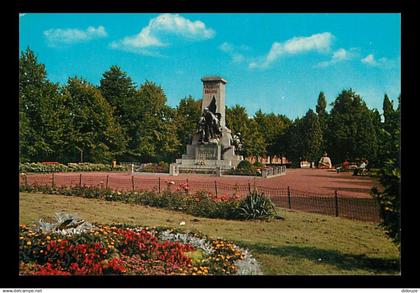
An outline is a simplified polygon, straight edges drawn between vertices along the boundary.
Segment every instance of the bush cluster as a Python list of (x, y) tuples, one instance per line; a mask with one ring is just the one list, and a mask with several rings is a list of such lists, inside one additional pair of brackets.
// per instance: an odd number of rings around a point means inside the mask
[(192, 194), (188, 193), (188, 187), (184, 185), (175, 192), (167, 190), (161, 193), (153, 191), (115, 191), (108, 189), (103, 189), (96, 187), (55, 187), (31, 185), (28, 186), (20, 185), (20, 192), (40, 192), (48, 194), (60, 194), (70, 196), (79, 196), (89, 198), (103, 199), (109, 201), (117, 201), (150, 206), (184, 212), (195, 216), (211, 218), (236, 219), (240, 220), (259, 219), (267, 219), (275, 217), (276, 213), (273, 203), (269, 198), (262, 194), (253, 193), (241, 199), (236, 195), (216, 195), (203, 191)]
[(148, 164), (140, 171), (144, 172), (159, 173), (169, 173), (169, 164), (165, 162), (161, 162), (157, 164), (155, 163)]
[(260, 176), (262, 175), (261, 170), (265, 168), (264, 164), (260, 162), (256, 162), (253, 164), (246, 160), (244, 160), (240, 162), (236, 168), (231, 170), (227, 172), (229, 175), (237, 175), (256, 176)]
[(105, 164), (83, 163), (69, 163), (66, 165), (58, 163), (54, 164), (50, 164), (50, 162), (44, 162), (40, 163), (19, 163), (19, 173), (42, 173), (65, 172), (80, 172), (103, 171), (127, 171), (127, 168), (124, 166), (118, 166), (114, 167), (110, 164)]

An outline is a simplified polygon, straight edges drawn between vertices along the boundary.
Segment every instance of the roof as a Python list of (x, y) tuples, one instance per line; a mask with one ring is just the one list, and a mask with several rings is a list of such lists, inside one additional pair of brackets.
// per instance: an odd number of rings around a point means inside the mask
[(226, 80), (219, 76), (207, 76), (202, 78), (201, 77), (201, 81), (205, 82), (206, 81), (220, 81), (225, 84), (228, 82)]

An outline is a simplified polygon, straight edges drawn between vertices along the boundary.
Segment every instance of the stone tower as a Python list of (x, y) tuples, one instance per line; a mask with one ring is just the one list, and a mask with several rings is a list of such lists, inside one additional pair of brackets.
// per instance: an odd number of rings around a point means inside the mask
[(200, 80), (203, 82), (203, 95), (202, 106), (201, 110), (203, 111), (205, 107), (209, 105), (214, 97), (216, 101), (217, 110), (216, 111), (221, 114), (221, 118), (220, 123), (221, 127), (224, 128), (226, 124), (225, 115), (225, 86), (227, 81), (220, 77), (214, 76), (210, 76), (208, 77), (204, 77)]

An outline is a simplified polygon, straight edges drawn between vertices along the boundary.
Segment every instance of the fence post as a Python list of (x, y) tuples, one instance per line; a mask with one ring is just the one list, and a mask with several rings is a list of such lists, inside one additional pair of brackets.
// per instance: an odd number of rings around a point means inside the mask
[(290, 186), (288, 186), (288, 204), (290, 210), (291, 208), (291, 195)]
[(55, 177), (53, 172), (52, 175), (52, 188), (55, 188)]
[(25, 176), (25, 187), (27, 190), (28, 186), (28, 179), (27, 174), (23, 175)]
[(217, 185), (217, 181), (213, 182), (215, 183), (215, 193), (217, 197), (218, 194)]
[(80, 173), (79, 183), (79, 187), (82, 187), (82, 173)]
[(108, 189), (109, 175), (107, 175), (106, 182), (106, 189)]
[(158, 181), (158, 192), (160, 195), (161, 191), (161, 179), (159, 176)]
[(135, 190), (134, 181), (134, 176), (132, 176), (132, 190), (134, 191)]
[(248, 184), (249, 193), (251, 193), (251, 185), (249, 181)]
[(338, 193), (336, 189), (334, 193), (335, 203), (335, 216), (337, 217), (339, 216), (338, 201)]

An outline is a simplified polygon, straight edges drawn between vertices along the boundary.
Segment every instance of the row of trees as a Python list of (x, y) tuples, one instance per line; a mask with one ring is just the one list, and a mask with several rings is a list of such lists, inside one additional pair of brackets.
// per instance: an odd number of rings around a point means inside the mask
[[(29, 48), (20, 56), (19, 71), (20, 161), (58, 161), (62, 162), (79, 161), (82, 154), (84, 161), (97, 162), (109, 162), (113, 159), (128, 161), (157, 162), (161, 161), (172, 162), (183, 153), (193, 131), (201, 114), (201, 101), (190, 96), (181, 100), (176, 108), (172, 108), (167, 105), (167, 99), (162, 88), (154, 83), (147, 81), (138, 88), (129, 76), (117, 66), (113, 66), (103, 74), (98, 87), (79, 77), (69, 78), (65, 86), (49, 82), (44, 65), (39, 63), (34, 53)], [(292, 120), (283, 115), (267, 114), (259, 110), (252, 118), (241, 105), (226, 108), (226, 124), (235, 133), (240, 133), (243, 140), (243, 155), (248, 156), (282, 155), (295, 162), (304, 159), (317, 162), (323, 152), (327, 151), (334, 163), (362, 158), (367, 158), (372, 164), (383, 165), (386, 159), (400, 151), (395, 148), (395, 140), (399, 140), (399, 135), (394, 132), (399, 126), (399, 104), (396, 110), (390, 100), (385, 94), (382, 120), (378, 110), (368, 108), (362, 98), (350, 89), (344, 89), (332, 104), (331, 112), (326, 111), (327, 103), (324, 93), (320, 92), (315, 110), (310, 109), (305, 116)]]
[[(117, 66), (113, 66), (103, 74), (98, 87), (79, 77), (70, 77), (65, 85), (59, 85), (48, 80), (45, 66), (39, 63), (34, 53), (28, 48), (19, 58), (19, 153), (21, 162), (56, 161), (67, 163), (81, 160), (91, 162), (108, 163), (113, 159), (124, 161), (157, 162), (161, 161), (172, 162), (182, 155), (201, 114), (201, 101), (190, 96), (182, 99), (177, 107), (169, 108), (163, 88), (148, 80), (138, 88), (129, 76)], [(383, 118), (377, 109), (369, 109), (361, 97), (351, 89), (344, 89), (331, 104), (331, 111), (327, 112), (327, 102), (324, 93), (320, 92), (315, 110), (309, 109), (305, 115), (292, 120), (283, 115), (265, 114), (260, 110), (251, 118), (245, 108), (239, 105), (226, 108), (226, 124), (235, 133), (240, 133), (243, 141), (243, 155), (248, 156), (282, 155), (296, 163), (303, 159), (316, 162), (326, 150), (334, 163), (365, 158), (373, 165), (381, 167), (380, 176), (384, 191), (373, 190), (373, 195), (379, 200), (384, 220), (383, 224), (390, 237), (399, 244), (400, 238), (400, 96), (396, 108), (387, 95), (383, 96)]]

